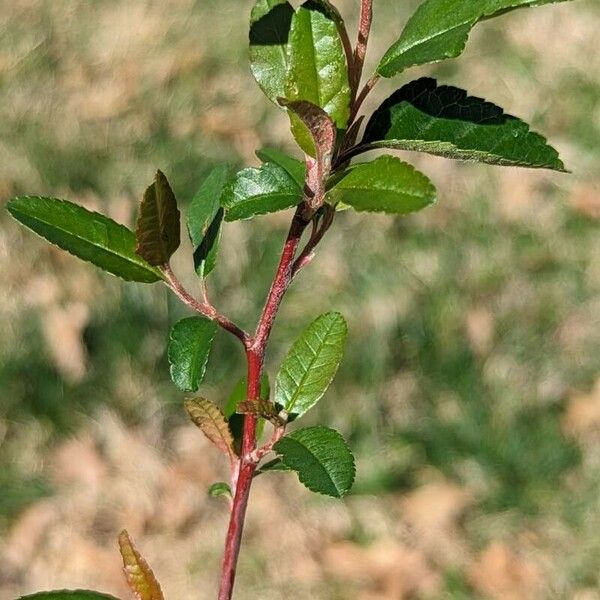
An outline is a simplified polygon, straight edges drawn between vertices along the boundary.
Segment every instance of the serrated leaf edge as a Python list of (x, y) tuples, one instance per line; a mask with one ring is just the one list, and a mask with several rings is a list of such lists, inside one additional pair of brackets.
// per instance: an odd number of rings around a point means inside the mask
[[(315, 461), (326, 475), (339, 494), (336, 498), (343, 498), (350, 490), (354, 482), (356, 475), (356, 466), (355, 459), (350, 447), (343, 436), (333, 429), (325, 426), (319, 426), (305, 429), (321, 429), (336, 433), (348, 452), (351, 459), (352, 482), (347, 490), (339, 490), (338, 486), (329, 473), (313, 453), (303, 444), (290, 435), (286, 436), (279, 441), (287, 440), (288, 442), (291, 440), (304, 449), (315, 458)], [(273, 448), (278, 454), (283, 464), (291, 470), (297, 473), (299, 481), (308, 489), (313, 492), (324, 496), (331, 497), (330, 495), (310, 486), (305, 477), (298, 471), (286, 463), (284, 455), (279, 453), (277, 449), (279, 442)]]
[[(134, 232), (124, 225), (99, 212), (90, 210), (73, 202), (67, 200), (36, 195), (24, 195), (13, 198), (7, 202), (6, 208), (13, 218), (39, 238), (62, 250), (67, 252), (76, 258), (92, 265), (110, 275), (126, 281), (131, 281), (136, 282), (136, 280), (117, 275), (100, 267), (88, 259), (83, 258), (70, 250), (59, 245), (49, 240), (28, 226), (15, 216), (14, 212), (18, 212), (12, 207), (12, 203), (18, 201), (33, 200), (50, 201), (69, 206), (73, 206), (83, 210), (93, 216), (97, 216), (110, 221), (116, 226), (135, 236)], [(133, 252), (136, 260), (132, 260), (133, 256), (127, 256), (114, 252), (110, 252), (105, 248), (94, 243), (89, 240), (46, 220), (36, 217), (34, 218), (48, 226), (53, 227), (78, 240), (87, 243), (101, 251), (119, 257), (123, 260), (151, 272), (156, 276), (156, 280), (148, 283), (154, 283), (163, 280), (164, 277), (160, 270), (151, 265), (140, 256)]]

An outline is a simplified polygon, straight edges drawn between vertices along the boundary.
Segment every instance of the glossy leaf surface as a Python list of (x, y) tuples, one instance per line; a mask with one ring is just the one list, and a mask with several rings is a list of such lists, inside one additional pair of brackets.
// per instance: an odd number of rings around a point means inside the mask
[[(288, 48), (289, 65), (285, 93), (280, 95), (289, 100), (303, 100), (308, 101), (324, 110), (340, 130), (345, 130), (349, 118), (351, 93), (345, 55), (335, 18), (332, 13), (320, 2), (309, 0), (297, 10), (292, 20)], [(314, 144), (304, 123), (296, 115), (290, 114), (292, 131), (301, 148), (309, 154), (314, 155), (315, 151)]]
[(276, 403), (281, 406), (290, 414), (298, 417), (304, 414), (320, 400), (331, 383), (342, 359), (344, 345), (347, 334), (347, 326), (342, 314), (333, 312), (324, 314), (311, 323), (294, 343), (283, 362), (276, 380)]
[(224, 165), (216, 168), (211, 172), (201, 186), (191, 202), (187, 215), (187, 226), (194, 253), (194, 264), (197, 274), (201, 277), (206, 277), (215, 267), (221, 232), (221, 227), (224, 213), (220, 205), (220, 198), (224, 187), (228, 180), (228, 167)]
[(257, 157), (264, 163), (269, 162), (273, 163), (283, 168), (294, 180), (298, 186), (299, 190), (303, 190), (306, 176), (306, 166), (305, 162), (292, 157), (276, 149), (270, 148), (262, 148), (256, 152)]
[(251, 14), (250, 37), (250, 59), (252, 72), (258, 84), (269, 99), (276, 103), (278, 97), (285, 96), (288, 67), (288, 45), (291, 25), (295, 10), (287, 0), (257, 0)]
[(209, 356), (217, 326), (215, 322), (203, 317), (190, 317), (181, 320), (175, 324), (171, 330), (168, 347), (168, 359), (170, 366), (170, 373), (173, 383), (181, 390), (185, 392), (193, 392), (197, 391), (204, 377)]
[(285, 169), (273, 163), (265, 163), (259, 168), (247, 168), (237, 173), (233, 179), (225, 186), (221, 199), (221, 203), (226, 212), (225, 221), (232, 221), (251, 218), (255, 216), (275, 212), (296, 206), (302, 199), (302, 192), (294, 180)]
[(452, 86), (439, 86), (433, 78), (422, 78), (404, 86), (387, 99), (373, 115), (366, 128), (363, 144), (373, 147), (386, 147), (404, 150), (416, 150), (448, 158), (474, 161), (497, 165), (545, 168), (564, 171), (564, 166), (555, 149), (548, 145), (541, 135), (531, 132), (527, 124), (515, 117), (505, 114), (501, 108), (480, 98), (469, 96), (466, 91)]
[(153, 266), (161, 266), (167, 264), (170, 258), (180, 245), (180, 216), (175, 196), (165, 176), (161, 171), (157, 171), (155, 181), (146, 191), (140, 206), (139, 216), (136, 225), (137, 253)]
[(127, 281), (152, 283), (161, 280), (160, 272), (135, 253), (136, 239), (132, 231), (107, 217), (67, 201), (50, 198), (24, 196), (8, 201), (7, 208), (12, 216), (41, 237), (74, 255), (102, 269)]
[(566, 0), (425, 0), (410, 19), (404, 29), (399, 39), (386, 53), (379, 64), (377, 72), (384, 77), (391, 77), (409, 67), (438, 61), (459, 56), (464, 50), (470, 31), (479, 21), (497, 16), (518, 8), (539, 6)]
[(289, 468), (297, 472), (300, 481), (311, 491), (338, 498), (343, 497), (351, 489), (355, 476), (355, 465), (353, 456), (343, 437), (335, 430), (321, 426), (297, 430), (287, 435), (274, 445), (274, 449), (280, 456), (283, 463)]
[(357, 211), (382, 212), (393, 214), (406, 214), (420, 210), (435, 202), (436, 196), (435, 188), (428, 178), (413, 167), (397, 158), (388, 156), (383, 156), (371, 162), (358, 164), (349, 168), (346, 175), (341, 178), (329, 193), (330, 198), (351, 206)]

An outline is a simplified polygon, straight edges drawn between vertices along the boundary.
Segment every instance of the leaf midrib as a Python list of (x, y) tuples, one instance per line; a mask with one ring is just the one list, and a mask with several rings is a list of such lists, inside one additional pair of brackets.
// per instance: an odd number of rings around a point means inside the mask
[[(442, 37), (468, 25), (472, 28), (480, 21), (494, 16), (495, 13), (491, 13), (489, 16), (484, 13), (474, 19), (466, 20), (455, 26), (447, 28), (443, 31), (437, 32), (430, 36), (421, 38), (413, 43), (405, 47), (401, 50), (400, 54), (382, 63), (382, 66), (386, 66), (401, 58), (405, 54), (417, 47), (425, 44), (437, 38)], [(509, 10), (512, 8), (521, 8), (528, 7), (536, 1), (532, 0), (531, 1), (521, 5), (509, 7), (503, 10)], [(401, 45), (399, 41), (397, 45)]]
[[(292, 437), (286, 437), (287, 444), (291, 442), (304, 450), (308, 454), (310, 455), (336, 491), (339, 497), (342, 495), (344, 490), (340, 488), (320, 459), (309, 447), (300, 441)], [(302, 477), (302, 472), (298, 470), (297, 472), (301, 482), (307, 484), (306, 477)], [(283, 454), (282, 460), (285, 465), (285, 454)]]
[(298, 397), (301, 389), (307, 379), (313, 365), (315, 363), (324, 347), (327, 345), (327, 338), (331, 332), (335, 324), (335, 320), (332, 320), (328, 327), (327, 332), (323, 336), (322, 341), (319, 342), (319, 348), (318, 352), (315, 352), (309, 362), (309, 366), (306, 368), (299, 384), (296, 384), (296, 391), (293, 395), (294, 400), (292, 404), (287, 407), (288, 412), (292, 411), (298, 401)]
[[(122, 254), (100, 244), (96, 243), (69, 230), (65, 229), (54, 222), (44, 219), (25, 211), (16, 209), (8, 205), (9, 212), (15, 212), (23, 215), (33, 220), (60, 231), (73, 239), (84, 243), (105, 253), (106, 255), (119, 258), (130, 265), (134, 265), (153, 273), (159, 276), (159, 273), (149, 265), (137, 260), (133, 255)], [(111, 220), (112, 225), (113, 224), (125, 233), (132, 233), (130, 230), (120, 223)], [(45, 200), (44, 198), (37, 196), (26, 196), (19, 199)], [(86, 211), (91, 215), (95, 215), (107, 219), (109, 218), (95, 211)], [(59, 202), (64, 206), (69, 207), (70, 205), (59, 199), (52, 199), (53, 202)], [(44, 237), (39, 234), (34, 231), (40, 237)]]

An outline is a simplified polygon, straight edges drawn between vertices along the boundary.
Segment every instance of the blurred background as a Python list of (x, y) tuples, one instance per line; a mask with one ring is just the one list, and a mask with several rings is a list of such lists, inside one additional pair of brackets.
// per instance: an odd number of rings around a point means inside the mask
[[(600, 13), (598, 0), (581, 1), (515, 12), (477, 27), (463, 58), (417, 70), (492, 101), (527, 121), (561, 151), (572, 175), (462, 164), (426, 156), (406, 155), (440, 188), (438, 205), (405, 219), (342, 213), (319, 254), (288, 295), (274, 333), (267, 365), (272, 377), (291, 340), (319, 313), (339, 309), (349, 321), (347, 356), (331, 390), (307, 422), (325, 421), (345, 433), (357, 455), (358, 478), (352, 495), (341, 503), (309, 494), (291, 474), (259, 477), (253, 490), (237, 586), (237, 599), (317, 598), (331, 600), (600, 598), (600, 54), (597, 49)], [(125, 526), (160, 578), (167, 598), (213, 599), (228, 514), (224, 501), (206, 497), (209, 484), (226, 477), (226, 464), (183, 415), (180, 395), (169, 382), (165, 351), (169, 326), (187, 313), (164, 287), (124, 284), (40, 241), (0, 212), (0, 598), (7, 600), (39, 589), (86, 587), (126, 597), (115, 536)], [(254, 83), (247, 65), (247, 22), (252, 0), (15, 0), (0, 2), (0, 202), (23, 192), (68, 198), (131, 225), (142, 193), (158, 167), (166, 172), (184, 208), (210, 168), (224, 161), (235, 166), (255, 164), (254, 150), (266, 144), (293, 151), (285, 117), (264, 98)], [(291, 215), (284, 213), (226, 226), (220, 263), (209, 282), (214, 303), (242, 324), (251, 328), (264, 298)], [(222, 403), (243, 371), (242, 353), (225, 334), (218, 334), (203, 393)], [(377, 2), (371, 66), (397, 35), (417, 1)], [(174, 261), (177, 273), (194, 290), (192, 264), (185, 246)], [(401, 77), (378, 86), (370, 107), (407, 80)], [(360, 2), (347, 0), (339, 5), (354, 28)]]

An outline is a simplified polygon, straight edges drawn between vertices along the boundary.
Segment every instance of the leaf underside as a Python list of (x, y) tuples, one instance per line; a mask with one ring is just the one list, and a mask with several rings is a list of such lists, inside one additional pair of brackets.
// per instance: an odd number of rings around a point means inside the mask
[(324, 181), (327, 177), (331, 169), (331, 163), (336, 144), (337, 134), (336, 126), (324, 110), (308, 101), (303, 100), (291, 101), (284, 99), (280, 99), (280, 104), (287, 107), (304, 125), (311, 138), (316, 155), (318, 166), (319, 180)]
[(120, 551), (123, 561), (125, 577), (130, 588), (137, 600), (165, 600), (160, 586), (151, 568), (134, 546), (127, 532), (124, 529), (118, 537)]
[(426, 0), (419, 7), (407, 23), (398, 41), (386, 52), (377, 69), (378, 73), (385, 77), (391, 77), (410, 67), (457, 57), (463, 52), (471, 30), (479, 21), (498, 16), (515, 9), (538, 6), (567, 0)]
[(395, 157), (383, 156), (369, 163), (360, 163), (349, 168), (346, 175), (339, 180), (328, 194), (334, 200), (353, 207), (356, 211), (379, 212), (402, 215), (420, 210), (434, 203), (436, 199), (436, 192), (435, 188), (428, 178), (410, 165)]
[(170, 365), (170, 372), (173, 383), (181, 390), (185, 392), (193, 392), (197, 391), (204, 377), (212, 344), (218, 325), (213, 321), (203, 317), (190, 317), (179, 321), (172, 327), (168, 347), (168, 361)]
[(225, 221), (232, 221), (251, 218), (255, 216), (275, 212), (293, 207), (301, 202), (303, 195), (302, 191), (285, 169), (273, 163), (265, 163), (259, 168), (247, 168), (237, 173), (231, 181), (225, 186), (221, 199), (221, 204), (225, 210)]
[(23, 196), (8, 201), (7, 208), (12, 216), (38, 235), (55, 245), (81, 259), (89, 262), (113, 275), (128, 281), (151, 283), (161, 280), (161, 273), (135, 253), (136, 241), (135, 234), (129, 229), (107, 217), (67, 201), (50, 198)]
[(280, 456), (283, 463), (289, 468), (297, 472), (301, 482), (311, 491), (338, 498), (343, 497), (351, 489), (355, 476), (355, 468), (354, 459), (350, 450), (342, 436), (335, 430), (322, 426), (296, 430), (283, 438), (275, 444), (274, 449)]
[(223, 189), (229, 178), (228, 176), (229, 168), (224, 165), (213, 169), (201, 186), (192, 201), (187, 213), (187, 228), (192, 245), (195, 270), (199, 277), (204, 278), (214, 269), (216, 262), (221, 233), (221, 228), (224, 212), (220, 205), (220, 199)]
[(224, 415), (217, 405), (210, 401), (203, 398), (194, 398), (185, 400), (185, 408), (192, 421), (206, 436), (217, 448), (231, 459), (235, 456), (233, 436)]
[(556, 150), (547, 144), (545, 138), (529, 129), (528, 125), (517, 118), (507, 114), (499, 107), (480, 98), (469, 96), (466, 91), (452, 86), (438, 85), (435, 79), (421, 78), (402, 87), (388, 98), (372, 116), (366, 128), (362, 144), (368, 147), (384, 147), (425, 152), (448, 158), (481, 162), (495, 165), (543, 168), (564, 171), (564, 166)]
[(283, 406), (288, 413), (296, 418), (304, 414), (320, 400), (331, 383), (342, 359), (344, 345), (347, 334), (347, 326), (342, 314), (332, 312), (322, 315), (310, 324), (294, 343), (283, 362), (276, 379), (276, 404)]
[(175, 196), (165, 176), (161, 171), (157, 171), (154, 183), (147, 189), (142, 200), (136, 227), (137, 248), (136, 252), (150, 264), (154, 266), (161, 266), (167, 264), (170, 258), (180, 245), (180, 216)]

